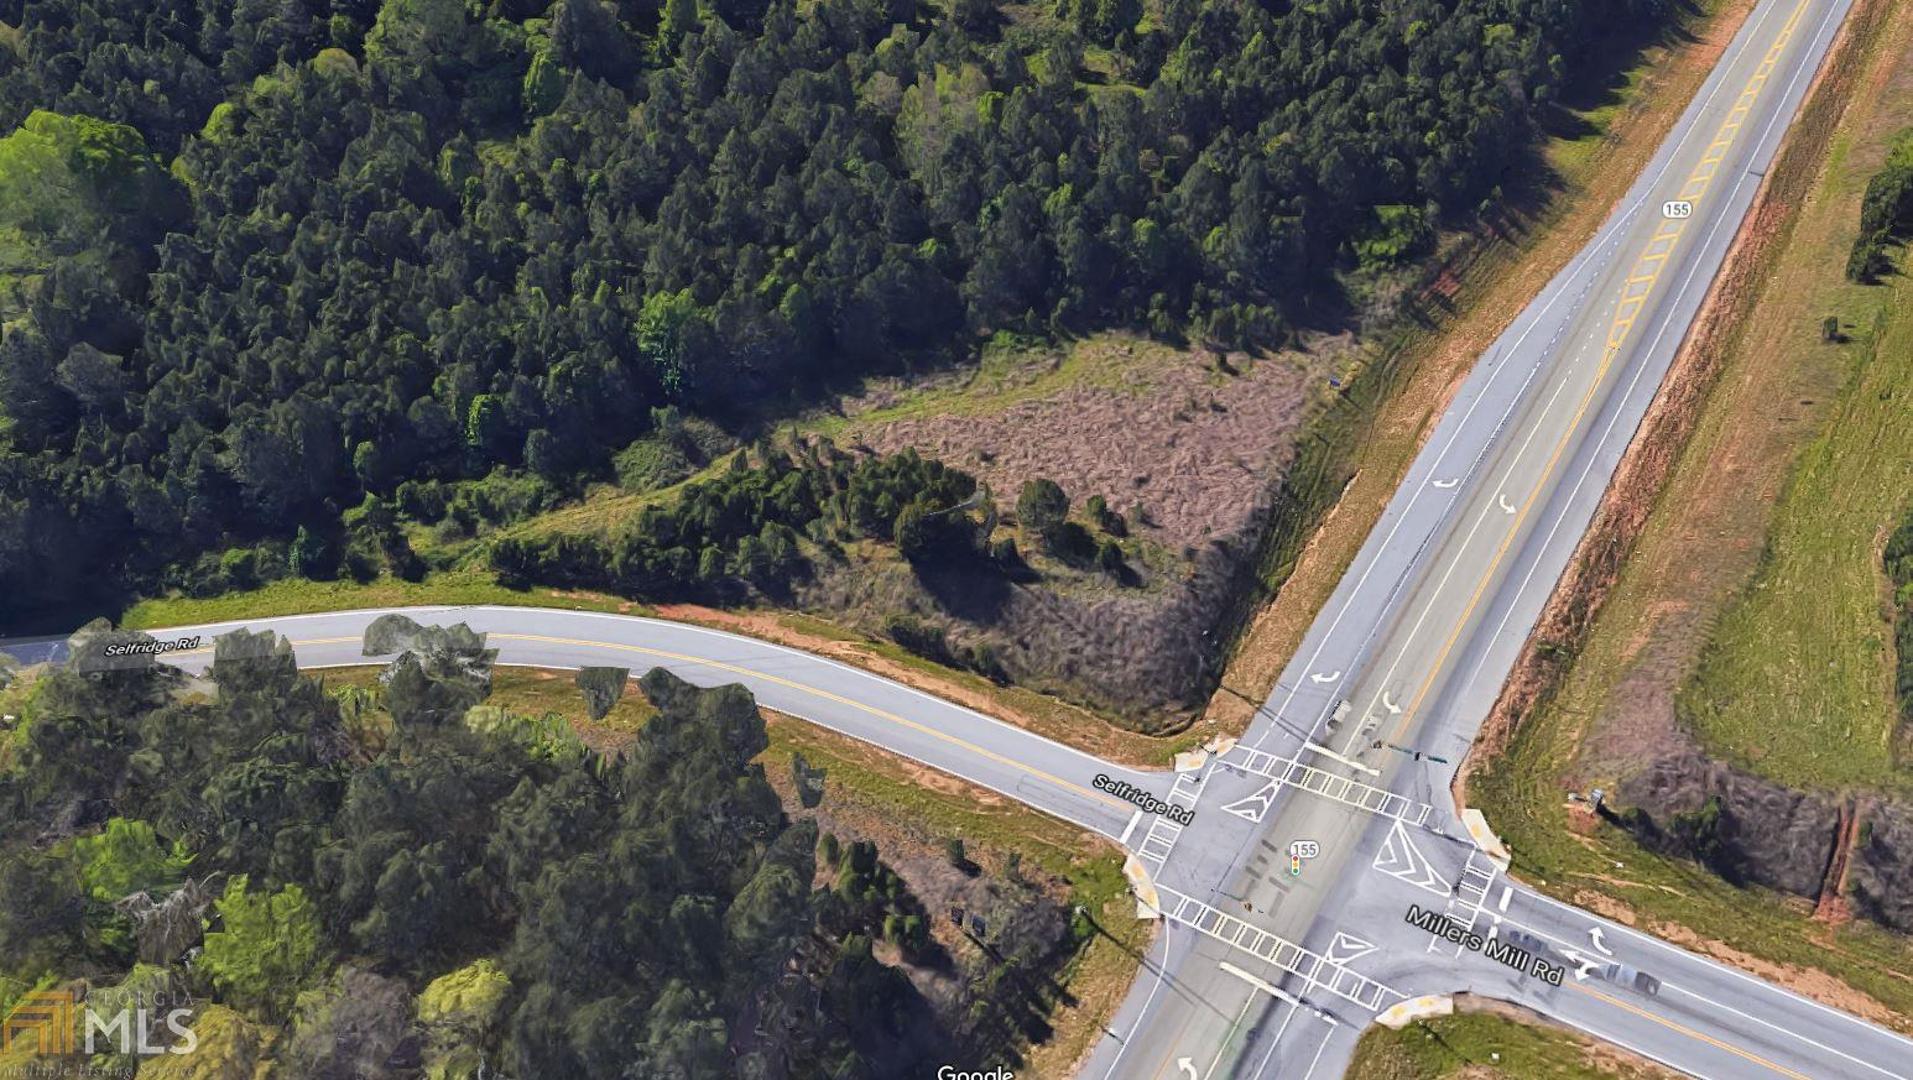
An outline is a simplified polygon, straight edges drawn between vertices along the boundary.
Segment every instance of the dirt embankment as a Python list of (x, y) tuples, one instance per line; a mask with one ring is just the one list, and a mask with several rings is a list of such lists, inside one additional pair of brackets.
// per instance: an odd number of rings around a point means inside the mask
[(1664, 829), (1680, 815), (1697, 813), (1713, 798), (1719, 798), (1722, 809), (1711, 842), (1724, 846), (1728, 856), (1715, 865), (1733, 865), (1739, 875), (1752, 882), (1805, 897), (1818, 897), (1828, 877), (1845, 808), (1826, 797), (1796, 791), (1690, 752), (1665, 755), (1643, 771), (1623, 779), (1618, 795), (1620, 803), (1643, 810)]
[(1000, 507), (1013, 507), (1022, 484), (1040, 478), (1057, 481), (1080, 511), (1095, 497), (1123, 522), (1112, 534), (1125, 548), (1124, 573), (1109, 576), (1025, 551), (1037, 572), (1012, 581), (993, 568), (956, 565), (924, 567), (854, 561), (841, 573), (828, 573), (803, 597), (808, 606), (876, 636), (898, 615), (935, 626), (958, 651), (986, 650), (1011, 683), (1094, 708), (1132, 730), (1158, 736), (1181, 730), (1213, 689), (1229, 611), (1253, 585), (1258, 537), (1268, 532), (1271, 510), (1335, 396), (1329, 386), (1363, 349), (1348, 334), (1314, 335), (1296, 347), (1259, 357), (1175, 348), (1121, 334), (1106, 334), (1052, 349), (993, 359), (974, 371), (877, 381), (835, 404), (842, 442), (882, 453), (912, 448), (971, 473), (989, 485)]
[(1861, 802), (1846, 871), (1849, 898), (1857, 912), (1896, 929), (1913, 932), (1913, 806), (1874, 799)]
[[(1771, 168), (1711, 290), (1570, 566), (1557, 586), (1454, 786), (1463, 803), (1471, 775), (1506, 750), (1512, 736), (1557, 693), (1615, 585), (1700, 416), (1723, 365), (1741, 343), (1739, 329), (1749, 318), (1802, 205), (1820, 173), (1836, 128), (1855, 91), (1873, 42), (1895, 9), (1891, 0), (1858, 0)], [(1717, 837), (1750, 880), (1812, 898), (1839, 889), (1842, 875), (1873, 898), (1913, 884), (1913, 812), (1874, 801), (1863, 812), (1862, 841), (1849, 859), (1835, 856), (1844, 810), (1834, 799), (1795, 791), (1710, 760), (1675, 720), (1672, 691), (1680, 676), (1671, 670), (1656, 676), (1656, 692), (1631, 696), (1624, 731), (1605, 732), (1630, 744), (1619, 760), (1628, 773), (1619, 796), (1648, 813), (1663, 829), (1675, 815), (1696, 813), (1710, 798), (1719, 797), (1723, 811)], [(1913, 902), (1866, 901), (1861, 908), (1887, 924), (1913, 930)]]

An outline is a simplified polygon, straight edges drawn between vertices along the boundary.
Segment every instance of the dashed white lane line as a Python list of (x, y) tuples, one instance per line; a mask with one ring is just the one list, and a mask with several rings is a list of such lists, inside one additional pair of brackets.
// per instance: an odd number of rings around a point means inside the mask
[[(1593, 270), (1585, 279), (1581, 291), (1575, 295), (1575, 302), (1581, 301), (1605, 269), (1607, 263), (1626, 237), (1626, 230), (1634, 218), (1650, 200), (1653, 192), (1673, 166), (1687, 140), (1703, 129), (1697, 122), (1688, 124), (1678, 143), (1657, 155), (1660, 163), (1652, 179), (1643, 185), (1637, 182), (1638, 193), (1633, 203), (1611, 218), (1595, 241), (1600, 258), (1585, 254), (1576, 258), (1565, 271), (1568, 280)], [(1354, 605), (1379, 559), (1371, 559), (1325, 633), (1310, 659), (1311, 666), (1318, 661), (1327, 648), (1343, 618)], [(1490, 379), (1470, 401), (1468, 409), (1447, 442), (1436, 456), (1433, 467), (1438, 469), (1483, 398), (1494, 381)], [(1550, 311), (1568, 292), (1565, 286), (1547, 300), (1541, 311), (1510, 347), (1511, 352), (1518, 351), (1529, 334), (1539, 327)], [(1773, 5), (1761, 9), (1750, 32), (1737, 36), (1731, 51), (1744, 53), (1759, 36), (1762, 28), (1773, 11)], [(1509, 403), (1508, 410), (1496, 427), (1483, 451), (1493, 444), (1507, 418), (1525, 395), (1526, 384), (1540, 367), (1537, 363)], [(1382, 542), (1381, 550), (1390, 546), (1400, 528), (1408, 519), (1419, 496), (1418, 488)], [(1729, 81), (1723, 77), (1717, 76), (1709, 79), (1714, 83), (1695, 116), (1705, 116)], [(1285, 713), (1300, 687), (1292, 687), (1284, 702), (1276, 711), (1278, 715)], [(1716, 70), (1724, 72), (1739, 61), (1732, 55), (1723, 58)], [(1315, 722), (1317, 728), (1333, 703), (1331, 698), (1323, 707)], [(1399, 590), (1399, 583), (1382, 606), (1384, 613), (1392, 606), (1394, 593)], [(1367, 637), (1355, 650), (1358, 657), (1367, 647)], [(1271, 727), (1256, 743), (1258, 747), (1275, 728)], [(1440, 526), (1439, 522), (1429, 534), (1430, 539)], [(1614, 302), (1610, 301), (1607, 310), (1612, 310)], [(1571, 311), (1563, 323), (1572, 317)], [(1369, 637), (1375, 632), (1371, 629)]]
[(1261, 1075), (1278, 1048), (1290, 1024), (1299, 1009), (1291, 1007), (1285, 1016), (1262, 1059), (1259, 1063), (1254, 1074), (1254, 1080), (1260, 1080)]
[[(1228, 1050), (1236, 1032), (1255, 1000), (1255, 995), (1251, 993), (1245, 997), (1242, 1009), (1231, 1025), (1201, 1080), (1210, 1080)], [(1226, 969), (1232, 966), (1225, 964), (1221, 965)]]

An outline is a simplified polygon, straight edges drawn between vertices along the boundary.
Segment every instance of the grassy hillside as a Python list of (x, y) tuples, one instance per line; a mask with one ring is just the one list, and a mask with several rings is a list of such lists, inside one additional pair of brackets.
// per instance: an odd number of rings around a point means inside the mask
[(1364, 1033), (1347, 1075), (1365, 1080), (1616, 1080), (1647, 1080), (1674, 1075), (1658, 1067), (1577, 1034), (1508, 1010), (1462, 1011), (1450, 1016), (1413, 1023), (1398, 1032), (1376, 1026)]

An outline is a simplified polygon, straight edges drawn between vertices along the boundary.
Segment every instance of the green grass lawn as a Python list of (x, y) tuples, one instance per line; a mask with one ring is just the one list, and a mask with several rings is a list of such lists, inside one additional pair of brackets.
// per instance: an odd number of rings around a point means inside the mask
[(1612, 1053), (1598, 1053), (1589, 1041), (1564, 1029), (1490, 1013), (1460, 1012), (1455, 1015), (1414, 1023), (1399, 1031), (1373, 1026), (1363, 1036), (1347, 1074), (1361, 1080), (1436, 1080), (1464, 1076), (1473, 1080), (1593, 1080), (1599, 1078), (1664, 1076), (1668, 1074)]
[(536, 589), (514, 590), (497, 584), (489, 571), (460, 569), (433, 574), (416, 583), (388, 577), (364, 583), (347, 580), (316, 581), (294, 578), (272, 582), (257, 589), (208, 597), (169, 596), (142, 600), (123, 612), (119, 624), (128, 629), (148, 629), (297, 614), (417, 605), (513, 605), (648, 615), (650, 608), (603, 594)]
[(1904, 512), (1913, 488), (1913, 282), (1900, 276), (1864, 293), (1879, 309), (1857, 329), (1849, 346), (1853, 372), (1823, 431), (1807, 446), (1778, 504), (1764, 562), (1747, 593), (1728, 609), (1678, 703), (1680, 718), (1715, 750), (1732, 761), (1790, 784), (1836, 789), (1854, 785), (1913, 791), (1913, 772), (1894, 758), (1898, 710), (1893, 684), (1892, 628), (1882, 611), (1885, 584), (1879, 553), (1886, 533)]

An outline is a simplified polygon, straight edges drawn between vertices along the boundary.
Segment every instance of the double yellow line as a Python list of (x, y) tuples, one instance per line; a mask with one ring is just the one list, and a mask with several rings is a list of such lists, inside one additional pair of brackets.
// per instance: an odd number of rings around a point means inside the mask
[[(1390, 741), (1400, 744), (1481, 602), (1524, 523), (1548, 485), (1636, 321), (1690, 218), (1664, 218), (1625, 282), (1599, 366), (1550, 457), (1540, 479), (1519, 508), (1515, 518), (1425, 678), (1403, 712), (1402, 718)], [(1810, 0), (1800, 0), (1737, 99), (1700, 161), (1681, 189), (1681, 198), (1691, 202), (1704, 196), (1807, 10)]]
[(1731, 1054), (1793, 1080), (1814, 1080), (1811, 1077), (1701, 1032), (1658, 1015), (1635, 1005), (1576, 983), (1569, 988), (1681, 1034)]

